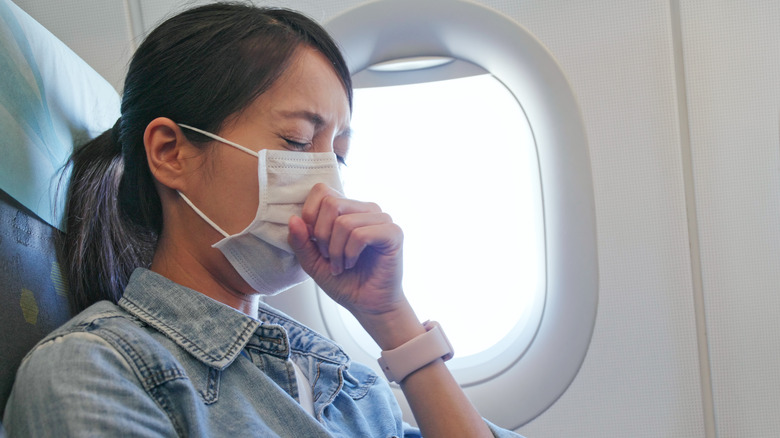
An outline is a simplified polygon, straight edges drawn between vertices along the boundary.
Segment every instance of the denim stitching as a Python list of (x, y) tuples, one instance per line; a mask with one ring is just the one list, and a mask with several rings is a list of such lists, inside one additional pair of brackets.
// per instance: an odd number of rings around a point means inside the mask
[(209, 365), (215, 365), (214, 362), (218, 362), (233, 355), (235, 351), (242, 349), (248, 338), (248, 334), (255, 331), (249, 323), (238, 336), (236, 341), (232, 343), (230, 347), (222, 357), (217, 357), (208, 353), (188, 338), (161, 321), (141, 308), (130, 300), (123, 298), (123, 305), (137, 314), (143, 315), (150, 325), (159, 331), (175, 340), (180, 340), (185, 348), (191, 351), (197, 358), (197, 354), (201, 355), (211, 362)]
[(205, 389), (200, 392), (203, 399), (206, 404), (212, 404), (218, 401), (219, 385), (220, 381), (221, 371), (218, 369), (211, 367), (210, 366), (208, 376), (208, 381), (206, 389)]
[[(152, 372), (148, 364), (132, 345), (123, 339), (121, 335), (106, 327), (101, 327), (96, 324), (104, 319), (93, 320), (87, 327), (84, 327), (85, 331), (99, 336), (112, 345), (128, 359), (128, 363), (132, 364), (137, 376), (143, 385), (144, 389), (165, 413), (179, 436), (185, 436), (183, 427), (178, 421), (165, 397), (164, 392), (159, 389), (161, 385), (172, 380), (187, 379), (186, 374), (180, 368), (170, 369), (165, 369), (159, 372)], [(112, 317), (113, 318), (121, 318), (120, 321), (132, 322), (119, 316)]]

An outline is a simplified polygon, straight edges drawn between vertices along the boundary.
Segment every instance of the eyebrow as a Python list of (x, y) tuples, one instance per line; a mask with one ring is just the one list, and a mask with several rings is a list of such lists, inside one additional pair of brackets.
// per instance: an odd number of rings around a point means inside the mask
[[(326, 123), (320, 114), (307, 110), (298, 110), (294, 111), (280, 111), (281, 115), (286, 118), (294, 118), (303, 119), (313, 124), (316, 130), (317, 129)], [(350, 126), (339, 132), (338, 136), (341, 137), (351, 138), (353, 132)]]
[(286, 118), (296, 118), (303, 119), (310, 122), (317, 127), (318, 127), (324, 124), (324, 119), (319, 114), (306, 110), (298, 110), (296, 111), (280, 111), (281, 115)]

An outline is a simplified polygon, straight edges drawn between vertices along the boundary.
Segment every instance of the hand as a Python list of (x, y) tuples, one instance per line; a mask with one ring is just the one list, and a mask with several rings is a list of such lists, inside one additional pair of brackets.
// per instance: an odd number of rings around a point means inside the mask
[[(390, 350), (425, 332), (401, 290), (403, 235), (399, 227), (374, 204), (345, 199), (341, 194), (319, 183), (312, 190), (305, 201), (301, 217), (290, 217), (288, 241), (303, 268), (331, 298), (349, 310), (383, 350)], [(401, 387), (425, 436), (492, 436), (490, 431), (441, 360), (436, 360), (411, 374), (401, 383)]]
[(402, 291), (402, 252), (403, 232), (376, 204), (346, 199), (339, 193), (323, 184), (316, 184), (305, 201), (301, 217), (290, 217), (288, 241), (302, 267), (329, 296), (353, 313), (359, 320), (392, 313), (408, 306)]

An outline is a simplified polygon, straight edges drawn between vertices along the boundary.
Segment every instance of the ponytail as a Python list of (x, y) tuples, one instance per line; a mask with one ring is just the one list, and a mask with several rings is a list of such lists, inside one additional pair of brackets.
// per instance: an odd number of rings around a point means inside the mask
[(122, 190), (125, 167), (120, 141), (118, 120), (117, 125), (76, 150), (71, 158), (72, 172), (66, 207), (67, 221), (64, 258), (74, 310), (79, 311), (100, 300), (118, 301), (130, 275), (135, 267), (149, 267), (159, 231), (139, 223), (137, 212), (129, 214), (128, 190)]

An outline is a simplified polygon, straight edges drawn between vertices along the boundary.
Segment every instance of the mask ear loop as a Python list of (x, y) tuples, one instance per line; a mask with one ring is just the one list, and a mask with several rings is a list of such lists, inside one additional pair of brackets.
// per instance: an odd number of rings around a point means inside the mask
[[(231, 146), (258, 158), (259, 160), (259, 154), (256, 152), (243, 146), (228, 140), (206, 131), (184, 124), (177, 124), (179, 127), (191, 130), (206, 136), (220, 142)], [(205, 221), (226, 238), (231, 236), (209, 218), (200, 210), (182, 193), (177, 190), (177, 192), (188, 205)]]
[(177, 192), (181, 197), (199, 216), (216, 230), (226, 238), (231, 236), (222, 229), (215, 223), (211, 220), (190, 201), (184, 194), (177, 190)]
[(258, 153), (250, 149), (228, 140), (211, 133), (188, 125), (182, 124), (178, 124), (178, 126), (188, 129), (206, 136), (215, 140), (234, 147), (256, 157), (260, 157)]

